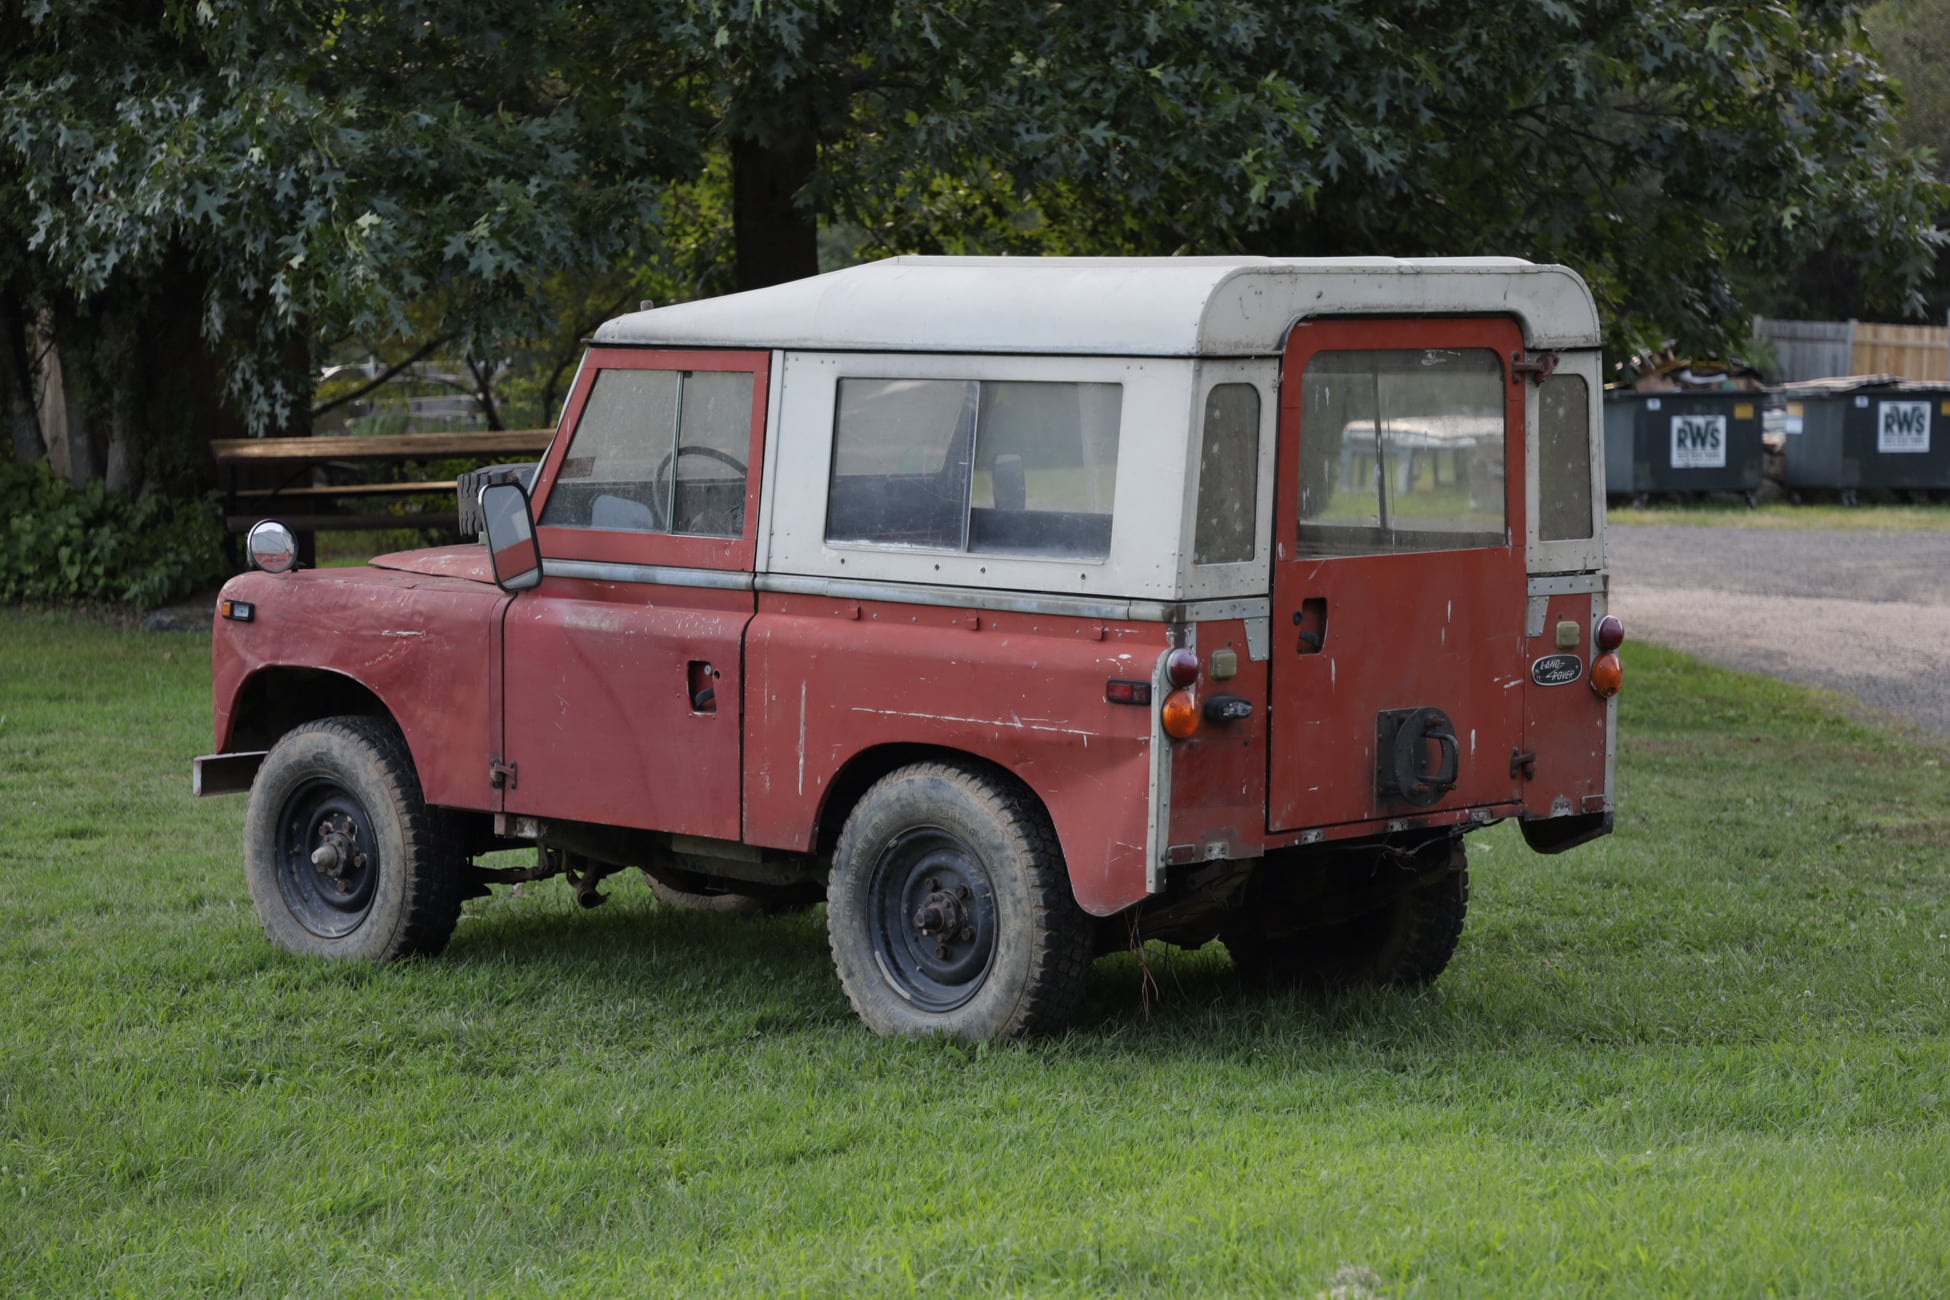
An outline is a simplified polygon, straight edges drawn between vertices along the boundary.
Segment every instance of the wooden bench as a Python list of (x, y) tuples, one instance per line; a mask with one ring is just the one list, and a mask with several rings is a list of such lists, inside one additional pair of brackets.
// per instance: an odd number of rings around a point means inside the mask
[[(297, 533), (304, 553), (312, 551), (312, 534), (325, 530), (456, 527), (458, 516), (450, 501), (456, 489), (455, 479), (418, 479), (340, 484), (311, 482), (313, 471), (325, 465), (347, 463), (386, 465), (465, 458), (479, 464), (539, 458), (554, 434), (552, 428), (508, 431), (472, 431), (371, 436), (311, 437), (212, 440), (213, 456), (225, 475), (225, 526), (232, 536), (245, 531), (264, 518), (276, 518)], [(450, 508), (405, 514), (373, 511), (369, 506), (432, 495), (447, 495)]]

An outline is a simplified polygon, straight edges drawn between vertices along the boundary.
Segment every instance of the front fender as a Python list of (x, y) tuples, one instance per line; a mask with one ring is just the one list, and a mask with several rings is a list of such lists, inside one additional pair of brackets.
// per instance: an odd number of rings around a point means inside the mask
[(493, 793), (489, 784), (492, 628), (505, 595), (480, 583), (371, 569), (240, 574), (224, 587), (223, 598), (248, 602), (254, 609), (250, 623), (217, 618), (213, 643), (213, 730), (218, 753), (266, 750), (291, 726), (333, 714), (383, 712), (401, 728), (429, 803), (487, 810)]

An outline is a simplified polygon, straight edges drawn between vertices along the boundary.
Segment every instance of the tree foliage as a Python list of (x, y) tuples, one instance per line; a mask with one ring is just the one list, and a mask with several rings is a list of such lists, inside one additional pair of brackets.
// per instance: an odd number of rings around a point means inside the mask
[(1559, 0), (1521, 7), (1408, 0), (1273, 5), (1247, 0), (1132, 6), (1104, 1), (899, 7), (884, 24), (906, 39), (858, 39), (829, 51), (846, 33), (817, 22), (833, 5), (724, 4), (731, 47), (767, 70), (761, 88), (805, 77), (852, 93), (816, 116), (833, 127), (807, 194), (822, 211), (856, 220), (894, 248), (1314, 254), (1511, 254), (1570, 263), (1587, 275), (1621, 341), (1674, 335), (1695, 346), (1724, 342), (1740, 330), (1742, 281), (1823, 248), (1858, 265), (1870, 297), (1893, 310), (1908, 310), (1941, 242), (1930, 221), (1945, 192), (1896, 138), (1895, 101), (1851, 5)]
[[(556, 366), (559, 299), (622, 301), (648, 282), (682, 295), (815, 271), (820, 228), (854, 230), (864, 251), (1517, 255), (1572, 264), (1593, 284), (1616, 340), (1710, 346), (1740, 334), (1744, 292), (1818, 250), (1846, 261), (1873, 301), (1909, 309), (1942, 241), (1930, 223), (1947, 193), (1898, 137), (1897, 101), (1851, 3), (1547, 0), (1525, 7), (1436, 0), (1165, 0), (646, 0), (628, 7), (556, 0), (7, 0), (0, 33), (11, 51), (0, 92), (0, 326), (33, 314), (122, 358), (163, 332), (202, 341), (180, 367), (223, 374), (229, 409), (260, 431), (303, 419), (317, 340), (447, 339), (474, 358), (531, 351)], [(94, 367), (99, 411), (146, 409), (112, 364)]]
[(118, 369), (167, 338), (200, 336), (214, 353), (230, 407), (256, 430), (288, 425), (309, 403), (312, 340), (412, 333), (415, 305), (437, 302), (439, 330), (479, 356), (534, 331), (547, 314), (549, 276), (597, 273), (648, 253), (663, 185), (697, 171), (702, 144), (670, 109), (669, 49), (621, 36), (603, 8), (560, 0), (485, 0), (462, 7), (430, 0), (390, 0), (385, 5), (224, 0), (40, 0), (11, 6), (0, 35), (15, 52), (0, 90), (0, 136), (13, 203), (0, 228), (12, 256), (11, 292), (50, 305), (65, 360), (112, 336), (115, 355), (92, 376), (95, 405), (113, 407)]

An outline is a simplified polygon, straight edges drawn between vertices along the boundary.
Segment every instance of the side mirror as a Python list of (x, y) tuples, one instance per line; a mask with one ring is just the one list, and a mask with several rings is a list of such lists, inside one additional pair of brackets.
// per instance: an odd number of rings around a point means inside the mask
[(484, 522), (493, 575), (498, 586), (511, 593), (533, 588), (543, 580), (541, 560), (527, 495), (517, 484), (497, 483), (482, 488), (479, 495), (480, 515)]

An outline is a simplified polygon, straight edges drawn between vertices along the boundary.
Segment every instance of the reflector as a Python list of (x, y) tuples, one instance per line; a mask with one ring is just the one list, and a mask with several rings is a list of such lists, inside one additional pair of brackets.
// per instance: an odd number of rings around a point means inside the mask
[(1162, 710), (1162, 726), (1168, 735), (1176, 739), (1186, 739), (1197, 732), (1200, 722), (1200, 712), (1191, 691), (1183, 688), (1173, 692), (1166, 698)]
[(1622, 663), (1615, 653), (1604, 653), (1593, 662), (1590, 672), (1591, 689), (1600, 697), (1609, 699), (1619, 693), (1622, 686)]

